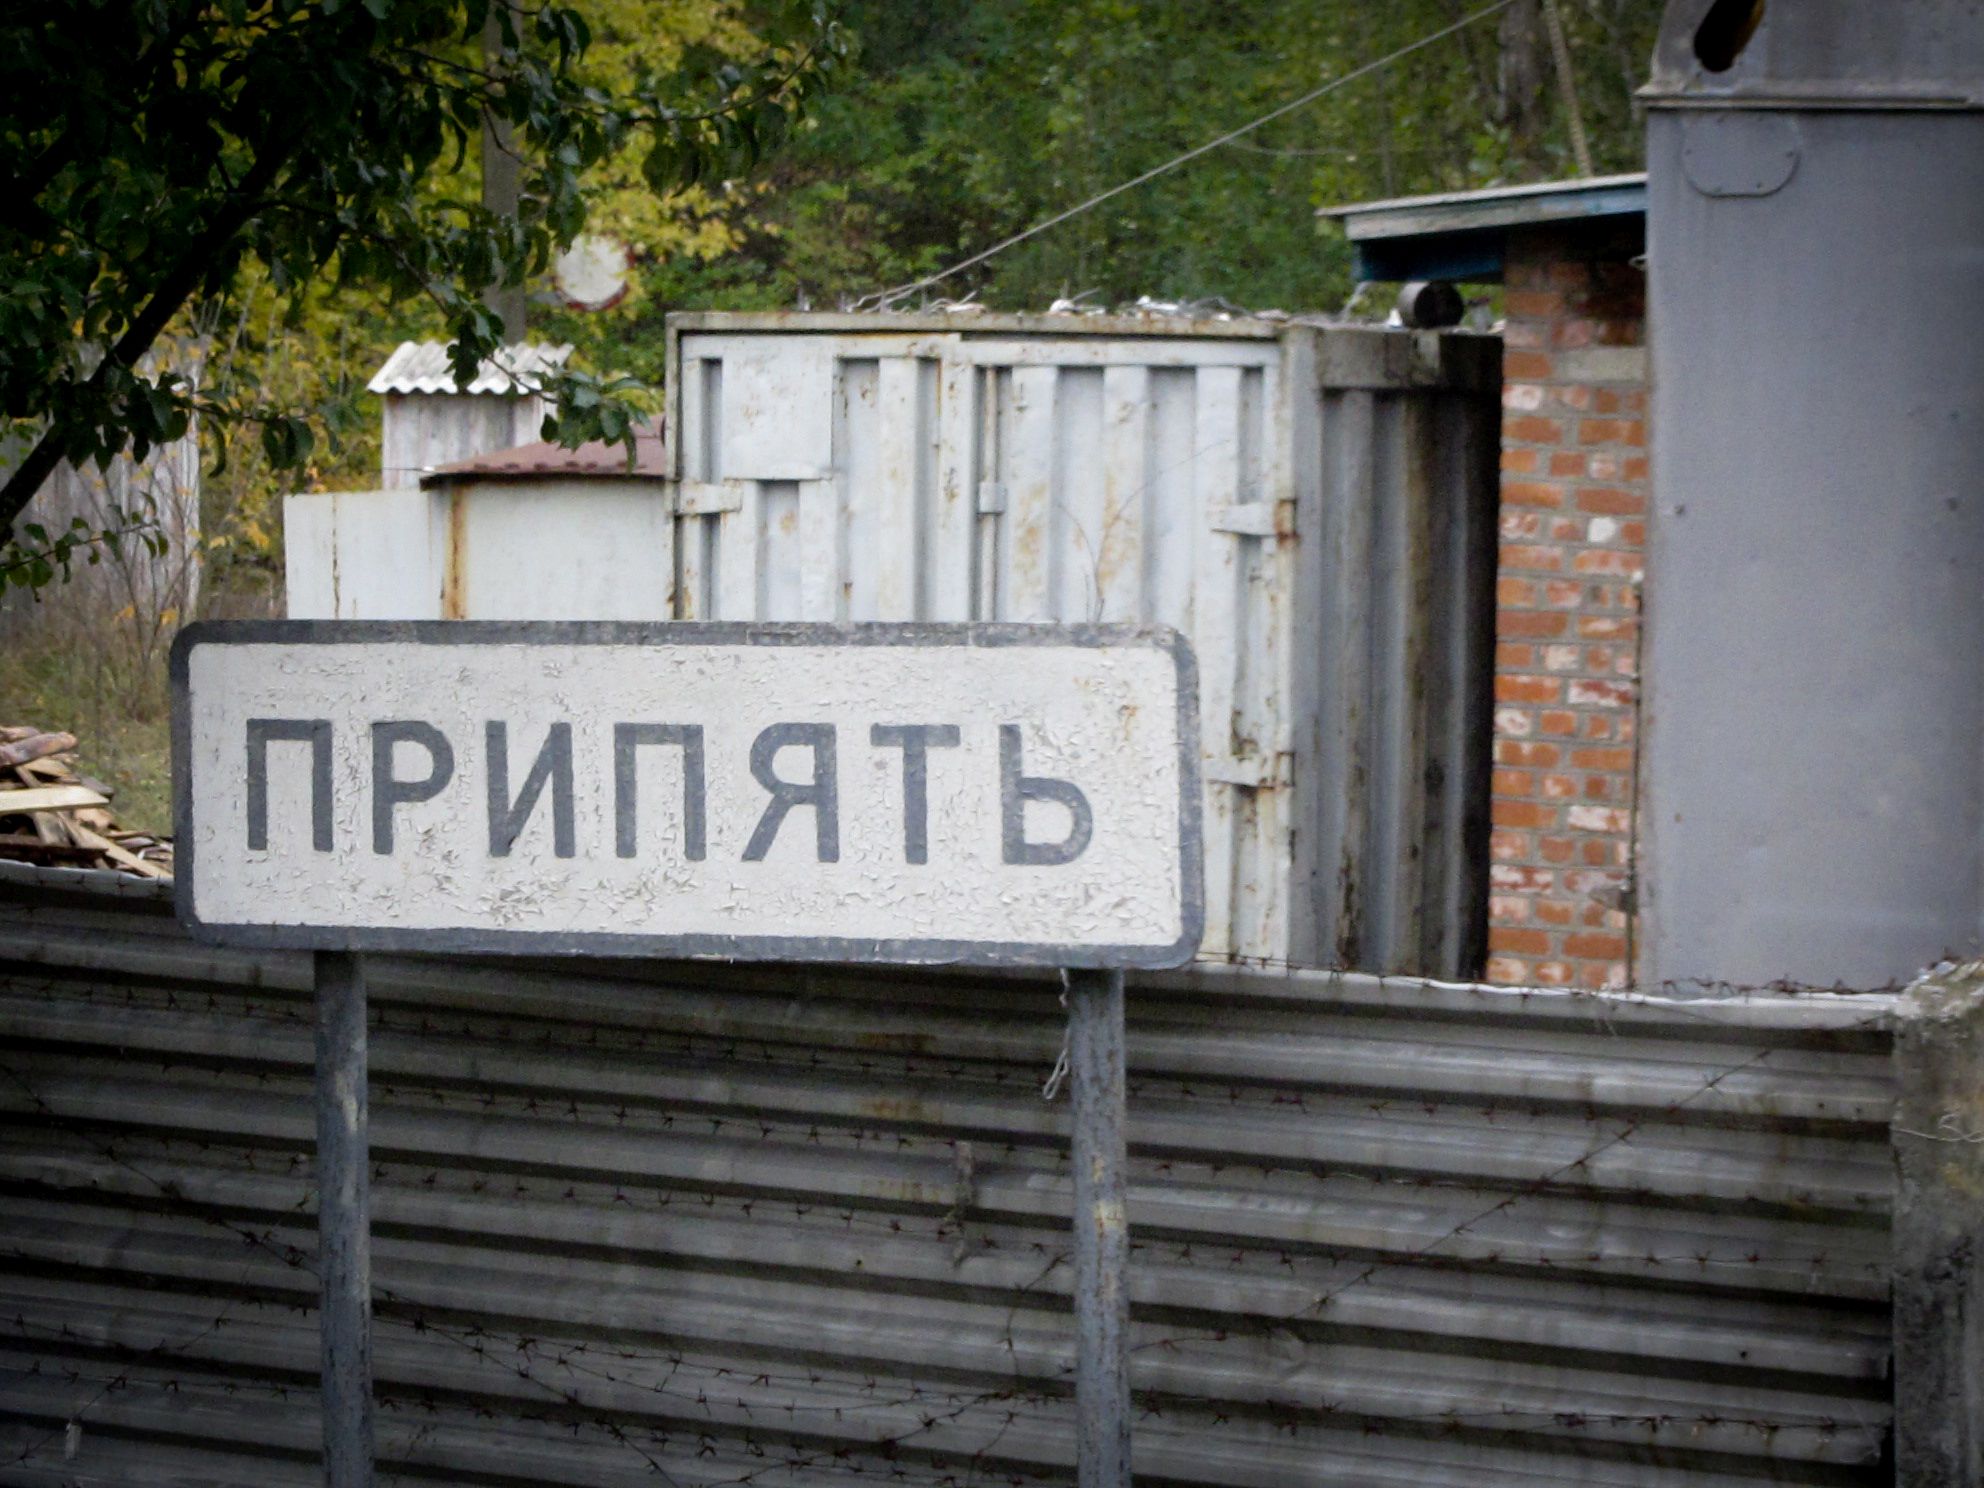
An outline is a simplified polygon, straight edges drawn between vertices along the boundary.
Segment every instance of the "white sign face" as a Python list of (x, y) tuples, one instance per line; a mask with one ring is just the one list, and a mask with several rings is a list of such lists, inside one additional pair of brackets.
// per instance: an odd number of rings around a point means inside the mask
[(207, 940), (296, 947), (644, 954), (937, 963), (1168, 967), (1190, 959), (1203, 927), (1195, 675), (1186, 644), (1171, 630), (1105, 626), (250, 622), (189, 626), (173, 649), (178, 901), (181, 918)]

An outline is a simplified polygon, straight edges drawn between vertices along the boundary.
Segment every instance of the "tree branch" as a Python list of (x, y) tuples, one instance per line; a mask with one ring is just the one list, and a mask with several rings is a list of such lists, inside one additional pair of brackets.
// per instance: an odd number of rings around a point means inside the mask
[[(82, 131), (64, 127), (34, 161), (30, 163), (7, 184), (8, 195), (31, 206), (63, 167), (78, 159), (85, 137)], [(89, 100), (91, 108), (101, 109), (110, 95), (120, 99), (147, 96), (155, 84), (174, 67), (180, 45), (191, 32), (194, 12), (189, 16), (162, 34), (149, 57), (140, 60), (150, 62), (140, 78), (117, 79), (118, 87), (108, 88)]]
[[(84, 388), (101, 386), (112, 367), (128, 368), (146, 353), (200, 283), (212, 259), (263, 205), (261, 197), (287, 163), (291, 147), (286, 144), (272, 147), (243, 177), (240, 192), (187, 248), (142, 309), (85, 382)], [(14, 521), (63, 459), (67, 432), (57, 417), (0, 487), (0, 544), (11, 539)]]
[(115, 552), (123, 537), (142, 536), (156, 525), (149, 521), (134, 521), (118, 527), (93, 532), (66, 542), (58, 541), (45, 548), (34, 550), (23, 549), (11, 542), (0, 544), (0, 588), (4, 588), (11, 576), (42, 561), (65, 572), (72, 567), (75, 553), (104, 547)]

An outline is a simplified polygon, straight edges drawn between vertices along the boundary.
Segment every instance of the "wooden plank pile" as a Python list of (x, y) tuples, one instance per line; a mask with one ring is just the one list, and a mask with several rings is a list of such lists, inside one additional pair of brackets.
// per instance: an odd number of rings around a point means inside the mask
[(116, 870), (144, 878), (169, 879), (172, 875), (171, 841), (121, 828), (109, 808), (112, 789), (75, 772), (76, 736), (27, 726), (0, 726), (0, 858), (42, 865)]

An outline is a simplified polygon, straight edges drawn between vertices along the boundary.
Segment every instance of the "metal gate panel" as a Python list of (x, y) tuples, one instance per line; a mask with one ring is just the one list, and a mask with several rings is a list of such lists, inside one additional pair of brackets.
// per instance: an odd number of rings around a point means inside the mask
[[(668, 476), (575, 484), (546, 476), (499, 492), (372, 492), (290, 498), (291, 614), (347, 618), (576, 619), (1157, 621), (1189, 636), (1200, 664), (1209, 960), (1451, 975), (1474, 973), (1485, 957), (1499, 338), (1247, 319), (949, 314), (858, 316), (811, 314), (679, 315), (668, 318)], [(562, 556), (606, 582), (533, 586), (527, 576)]]
[(1486, 823), (1498, 345), (1490, 338), (1271, 323), (1072, 316), (716, 314), (669, 318), (669, 451), (680, 481), (683, 618), (869, 620), (1153, 621), (1178, 627), (1194, 644), (1200, 674), (1209, 959), (1458, 974), (1485, 954)]
[[(1204, 969), (1137, 979), (1130, 998), (1133, 1359), (1140, 1478), (1183, 1485), (1878, 1483), (1888, 1417), (1888, 1000), (1759, 996), (1703, 1004), (1320, 974)], [(1054, 982), (1032, 977), (649, 963), (375, 961), (372, 1062), (378, 1392), (384, 1481), (577, 1484), (1068, 1483), (1073, 1473), (1066, 1104), (1040, 1098), (1064, 1031)], [(308, 965), (301, 957), (216, 950), (187, 942), (156, 895), (90, 874), (0, 868), (0, 1483), (314, 1482), (316, 1351)]]

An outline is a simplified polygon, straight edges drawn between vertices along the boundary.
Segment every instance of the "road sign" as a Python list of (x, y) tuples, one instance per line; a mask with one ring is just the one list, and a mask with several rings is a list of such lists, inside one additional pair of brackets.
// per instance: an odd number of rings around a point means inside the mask
[(1115, 967), (1177, 965), (1194, 952), (1202, 920), (1195, 683), (1189, 649), (1171, 630), (1111, 627), (272, 622), (190, 626), (174, 648), (179, 911), (198, 935), (237, 943), (316, 948), (720, 955), (750, 958)]
[(1074, 1112), (1078, 1434), (1082, 1488), (1128, 1488), (1130, 1469), (1123, 968), (1175, 966), (1194, 954), (1204, 922), (1195, 673), (1189, 648), (1173, 630), (1124, 626), (251, 622), (187, 627), (172, 650), (178, 912), (196, 936), (222, 943), (315, 948), (323, 1425), (327, 1488), (373, 1484), (365, 979), (360, 950), (548, 952), (1069, 967)]

